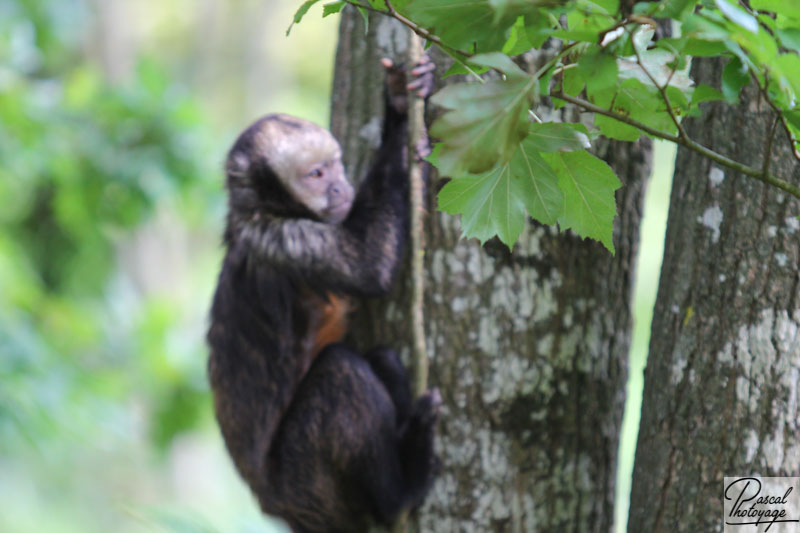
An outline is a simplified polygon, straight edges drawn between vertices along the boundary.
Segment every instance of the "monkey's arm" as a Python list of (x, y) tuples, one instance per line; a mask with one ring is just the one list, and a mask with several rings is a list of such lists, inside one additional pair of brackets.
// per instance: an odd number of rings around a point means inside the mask
[(307, 219), (287, 219), (272, 222), (261, 228), (251, 228), (241, 236), (250, 242), (255, 253), (251, 260), (268, 262), (271, 266), (289, 276), (324, 290), (337, 290), (352, 294), (375, 295), (388, 291), (401, 256), (405, 239), (405, 227), (396, 219), (397, 214), (393, 212), (392, 216), (381, 216), (359, 232), (352, 232), (342, 225), (331, 225)]

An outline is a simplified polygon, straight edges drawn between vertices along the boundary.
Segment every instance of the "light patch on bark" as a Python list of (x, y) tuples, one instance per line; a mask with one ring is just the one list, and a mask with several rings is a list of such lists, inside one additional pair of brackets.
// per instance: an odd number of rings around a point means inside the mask
[(781, 252), (777, 252), (779, 253), (775, 253), (774, 258), (777, 265), (782, 268), (787, 266), (788, 262), (788, 258), (786, 254)]
[(370, 149), (376, 149), (379, 147), (381, 138), (381, 121), (379, 117), (374, 116), (358, 130), (358, 137), (366, 142)]
[(800, 230), (800, 220), (795, 216), (790, 216), (785, 219), (786, 225), (786, 232), (791, 235), (795, 233)]
[(688, 363), (685, 357), (678, 353), (674, 353), (672, 363), (671, 378), (673, 385), (678, 385), (681, 381)]
[(714, 206), (706, 209), (701, 217), (698, 217), (698, 222), (712, 230), (712, 243), (718, 243), (720, 236), (720, 228), (723, 218), (723, 213), (719, 205), (715, 204)]
[(749, 429), (747, 435), (747, 436), (743, 443), (745, 447), (745, 461), (749, 463), (753, 460), (758, 450), (760, 445), (760, 441), (757, 433), (753, 429)]
[[(745, 441), (745, 457), (748, 462), (754, 458), (760, 447), (767, 466), (774, 471), (797, 469), (800, 464), (800, 449), (795, 445), (786, 448), (785, 435), (794, 434), (800, 429), (798, 422), (798, 381), (800, 377), (800, 309), (795, 309), (791, 316), (787, 310), (776, 311), (770, 308), (760, 311), (757, 322), (739, 327), (736, 339), (726, 344), (718, 354), (717, 360), (725, 366), (735, 365), (739, 371), (735, 388), (738, 401), (756, 416), (768, 416), (771, 423), (768, 429), (760, 437), (751, 430)], [(769, 411), (765, 414), (761, 404), (761, 388), (766, 385), (777, 387), (780, 391), (768, 407)]]
[(376, 34), (376, 43), (381, 50), (387, 51), (391, 51), (398, 56), (404, 54), (407, 48), (408, 38), (401, 23), (389, 17), (380, 17), (378, 23)]
[(777, 236), (778, 229), (775, 225), (771, 225), (767, 227), (767, 236), (771, 238), (773, 238)]
[(712, 165), (709, 172), (709, 180), (714, 187), (718, 186), (723, 182), (725, 178), (725, 174), (723, 170), (718, 167)]

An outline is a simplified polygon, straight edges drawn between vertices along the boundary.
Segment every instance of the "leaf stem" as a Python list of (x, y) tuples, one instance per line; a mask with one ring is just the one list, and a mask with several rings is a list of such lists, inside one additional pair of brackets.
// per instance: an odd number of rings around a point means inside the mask
[(760, 85), (757, 75), (751, 71), (751, 75), (762, 96), (769, 106), (770, 106), (780, 119), (782, 127), (789, 142), (794, 157), (800, 162), (800, 153), (797, 146), (798, 141), (792, 133), (786, 120), (786, 119), (781, 110), (770, 98), (767, 90), (768, 82), (767, 74), (765, 72), (764, 81), (764, 86)]

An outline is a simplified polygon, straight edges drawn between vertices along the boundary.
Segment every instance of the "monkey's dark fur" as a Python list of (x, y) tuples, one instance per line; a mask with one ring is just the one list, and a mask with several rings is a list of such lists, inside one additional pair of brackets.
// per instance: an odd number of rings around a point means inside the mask
[(209, 372), (218, 421), (236, 467), (256, 495), (264, 512), (284, 518), (295, 532), (364, 532), (371, 522), (388, 523), (403, 509), (420, 503), (432, 482), (436, 465), (432, 441), (438, 408), (437, 393), (429, 393), (412, 403), (408, 377), (396, 353), (381, 347), (362, 355), (338, 343), (327, 343), (342, 336), (347, 297), (384, 294), (389, 288), (402, 257), (407, 231), (406, 115), (397, 98), (388, 97), (381, 148), (349, 212), (341, 223), (327, 221), (302, 198), (287, 191), (287, 176), (275, 171), (276, 165), (285, 170), (287, 162), (271, 143), (283, 142), (296, 131), (313, 140), (328, 133), (308, 123), (282, 115), (265, 116), (243, 132), (230, 151), (227, 166), (229, 205), (225, 241), (227, 249), (211, 311)]

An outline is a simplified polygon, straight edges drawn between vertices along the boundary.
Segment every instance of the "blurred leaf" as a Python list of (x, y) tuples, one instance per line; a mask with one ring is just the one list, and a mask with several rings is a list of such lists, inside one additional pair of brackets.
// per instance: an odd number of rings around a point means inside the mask
[(286, 31), (286, 35), (288, 36), (294, 24), (301, 22), (303, 18), (307, 13), (312, 6), (321, 0), (306, 0), (298, 9), (295, 14), (292, 22), (289, 26)]
[(722, 92), (726, 100), (731, 103), (738, 101), (740, 90), (749, 83), (750, 77), (747, 69), (738, 58), (733, 58), (728, 62), (724, 68), (722, 76)]
[(405, 7), (405, 12), (411, 19), (430, 30), (451, 47), (481, 53), (501, 50), (506, 42), (506, 32), (514, 23), (518, 13), (513, 9), (505, 10), (501, 13), (494, 10), (491, 5), (492, 0), (410, 0)]
[(323, 18), (333, 14), (339, 13), (348, 3), (342, 0), (343, 1), (339, 1), (326, 4), (323, 7)]
[(484, 84), (459, 84), (448, 86), (434, 95), (432, 101), (448, 110), (431, 126), (431, 135), (443, 139), (438, 155), (440, 172), (447, 176), (458, 176), (464, 173), (481, 173), (508, 161), (526, 132), (525, 114), (534, 100), (536, 87), (535, 78), (521, 75), (509, 75), (508, 79), (490, 81)]
[(726, 17), (741, 27), (753, 33), (758, 32), (758, 23), (756, 19), (745, 11), (738, 7), (733, 5), (726, 0), (715, 0), (715, 3), (720, 10), (724, 13)]
[(580, 57), (578, 61), (578, 71), (581, 77), (586, 82), (587, 94), (592, 95), (596, 93), (615, 86), (617, 83), (618, 72), (616, 59), (599, 48), (595, 48), (591, 52)]

